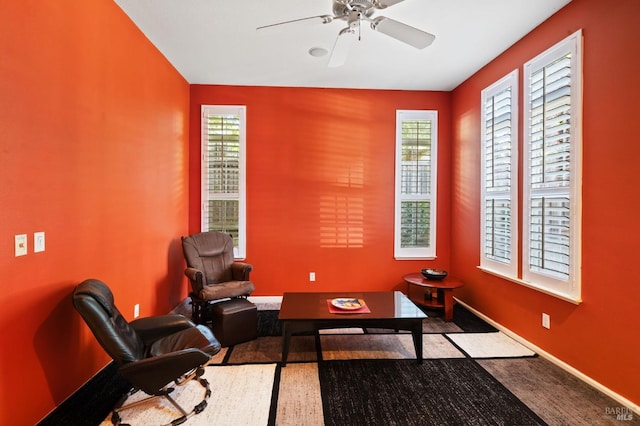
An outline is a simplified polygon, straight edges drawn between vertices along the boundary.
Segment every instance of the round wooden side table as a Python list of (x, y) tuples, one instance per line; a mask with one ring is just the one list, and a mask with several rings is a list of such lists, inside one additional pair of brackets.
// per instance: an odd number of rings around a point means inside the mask
[[(444, 317), (445, 321), (452, 321), (453, 317), (453, 289), (464, 286), (463, 282), (455, 278), (447, 277), (443, 280), (439, 281), (425, 279), (420, 272), (403, 275), (403, 279), (407, 284), (407, 297), (415, 303), (430, 308), (444, 309)], [(412, 287), (416, 287), (420, 289), (419, 294), (411, 293)]]

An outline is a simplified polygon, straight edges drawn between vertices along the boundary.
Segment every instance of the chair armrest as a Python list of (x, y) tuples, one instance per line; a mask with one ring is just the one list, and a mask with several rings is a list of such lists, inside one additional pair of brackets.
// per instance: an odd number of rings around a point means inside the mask
[(193, 322), (183, 315), (174, 314), (172, 315), (164, 315), (141, 318), (132, 321), (128, 324), (134, 329), (146, 346), (161, 337), (169, 335), (184, 329), (190, 328), (196, 326)]
[(201, 291), (205, 285), (203, 272), (195, 268), (189, 267), (186, 268), (184, 273), (189, 278), (191, 285), (193, 294), (199, 295)]
[(119, 373), (135, 387), (139, 388), (148, 394), (153, 394), (169, 383), (179, 378), (184, 374), (208, 362), (211, 357), (201, 350), (194, 348), (190, 348), (137, 361), (125, 364), (118, 369)]
[(242, 281), (249, 281), (249, 275), (252, 270), (252, 265), (247, 263), (241, 262), (232, 262), (231, 268), (232, 276), (233, 280)]

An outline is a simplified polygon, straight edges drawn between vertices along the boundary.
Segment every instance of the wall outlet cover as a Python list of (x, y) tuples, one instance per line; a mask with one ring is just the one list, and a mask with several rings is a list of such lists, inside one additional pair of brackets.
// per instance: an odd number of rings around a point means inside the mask
[(15, 235), (15, 256), (22, 256), (27, 255), (27, 235), (25, 234), (18, 234), (20, 235)]
[(550, 315), (545, 313), (543, 313), (542, 316), (542, 326), (545, 328), (550, 329)]

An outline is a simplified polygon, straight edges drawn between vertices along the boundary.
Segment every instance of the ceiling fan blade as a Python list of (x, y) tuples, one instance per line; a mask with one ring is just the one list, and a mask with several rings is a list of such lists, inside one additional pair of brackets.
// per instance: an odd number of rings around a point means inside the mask
[(378, 17), (371, 23), (371, 27), (375, 30), (408, 44), (418, 49), (422, 49), (432, 44), (435, 39), (434, 35), (392, 19), (384, 17)]
[(286, 21), (276, 23), (262, 26), (256, 28), (256, 30), (260, 30), (272, 28), (277, 26), (295, 23), (311, 20), (318, 20), (325, 24), (332, 22), (335, 17), (328, 15), (317, 15), (319, 16), (314, 16), (302, 18)]
[(353, 28), (349, 27), (342, 30), (339, 34), (334, 45), (331, 55), (329, 59), (328, 66), (333, 68), (342, 66), (345, 63), (351, 47), (357, 38), (356, 32)]
[(378, 9), (384, 9), (392, 6), (405, 0), (377, 0), (379, 1), (375, 1), (375, 7)]

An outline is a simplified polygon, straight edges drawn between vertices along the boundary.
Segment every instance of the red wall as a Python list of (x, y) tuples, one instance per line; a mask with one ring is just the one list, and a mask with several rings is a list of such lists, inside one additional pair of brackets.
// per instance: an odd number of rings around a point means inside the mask
[[(638, 114), (640, 45), (636, 28), (640, 12), (638, 0), (576, 0), (451, 93), (240, 87), (192, 86), (186, 83), (111, 0), (39, 1), (0, 3), (0, 201), (0, 272), (4, 286), (0, 296), (0, 372), (0, 424), (34, 424), (110, 361), (71, 306), (70, 295), (75, 284), (88, 277), (101, 278), (113, 288), (119, 308), (131, 319), (134, 303), (140, 303), (142, 316), (166, 312), (186, 295), (179, 236), (199, 229), (199, 110), (201, 104), (240, 104), (248, 106), (248, 260), (255, 266), (256, 295), (276, 295), (293, 290), (401, 289), (401, 275), (422, 267), (427, 262), (393, 260), (393, 182), (395, 109), (437, 109), (440, 113), (438, 228), (438, 259), (429, 264), (449, 269), (468, 283), (458, 294), (463, 300), (611, 389), (636, 402), (640, 401), (636, 320), (640, 296), (633, 268), (640, 225), (636, 219), (636, 160), (640, 154), (633, 125)], [(573, 305), (479, 271), (479, 108), (480, 90), (580, 27), (585, 34), (584, 87), (583, 304)], [(319, 228), (331, 221), (320, 214), (326, 202), (335, 207), (348, 203), (360, 242), (349, 248), (327, 247)], [(15, 258), (13, 254), (13, 236), (29, 234), (29, 255)], [(33, 232), (46, 231), (46, 252), (33, 254)], [(551, 331), (540, 328), (540, 313), (551, 313)], [(318, 274), (315, 284), (307, 282), (310, 270)]]
[[(188, 84), (111, 0), (36, 1), (0, 2), (0, 243), (0, 334), (3, 338), (0, 353), (0, 425), (27, 425), (36, 423), (76, 390), (109, 361), (71, 305), (72, 287), (87, 277), (100, 278), (111, 286), (123, 315), (131, 319), (135, 302), (141, 304), (141, 316), (167, 312), (186, 296), (179, 236), (187, 233), (187, 146)], [(14, 234), (28, 234), (28, 256), (14, 257)], [(46, 232), (46, 252), (33, 254), (33, 232)]]
[[(402, 287), (402, 275), (430, 265), (447, 268), (449, 264), (449, 234), (450, 93), (422, 92), (259, 87), (191, 86), (190, 168), (190, 230), (198, 233), (200, 220), (200, 108), (202, 104), (247, 105), (247, 262), (253, 264), (252, 280), (256, 283), (255, 295), (281, 295), (284, 291), (386, 290)], [(395, 261), (393, 255), (395, 114), (397, 109), (435, 109), (439, 111), (437, 261)], [(320, 228), (333, 226), (347, 205), (351, 221), (348, 233), (355, 237), (352, 247), (337, 246), (325, 240)], [(316, 272), (316, 283), (309, 282), (310, 271)], [(325, 217), (323, 207), (328, 207), (329, 217)]]
[[(593, 0), (573, 0), (571, 3), (459, 87), (453, 93), (453, 132), (451, 224), (452, 250), (451, 269), (468, 284), (458, 294), (461, 299), (568, 364), (637, 404), (640, 400), (640, 371), (637, 321), (640, 304), (640, 288), (636, 270), (640, 224), (637, 218), (640, 202), (637, 197), (638, 159), (640, 155), (637, 127), (640, 93), (637, 74), (640, 67), (640, 37), (638, 31), (640, 4), (637, 0), (619, 0), (612, 2)], [(582, 265), (582, 304), (575, 305), (490, 275), (478, 270), (480, 239), (479, 231), (480, 121), (480, 91), (515, 68), (521, 69), (524, 63), (580, 28), (584, 34), (583, 196)], [(541, 312), (551, 314), (551, 330), (541, 328)]]

